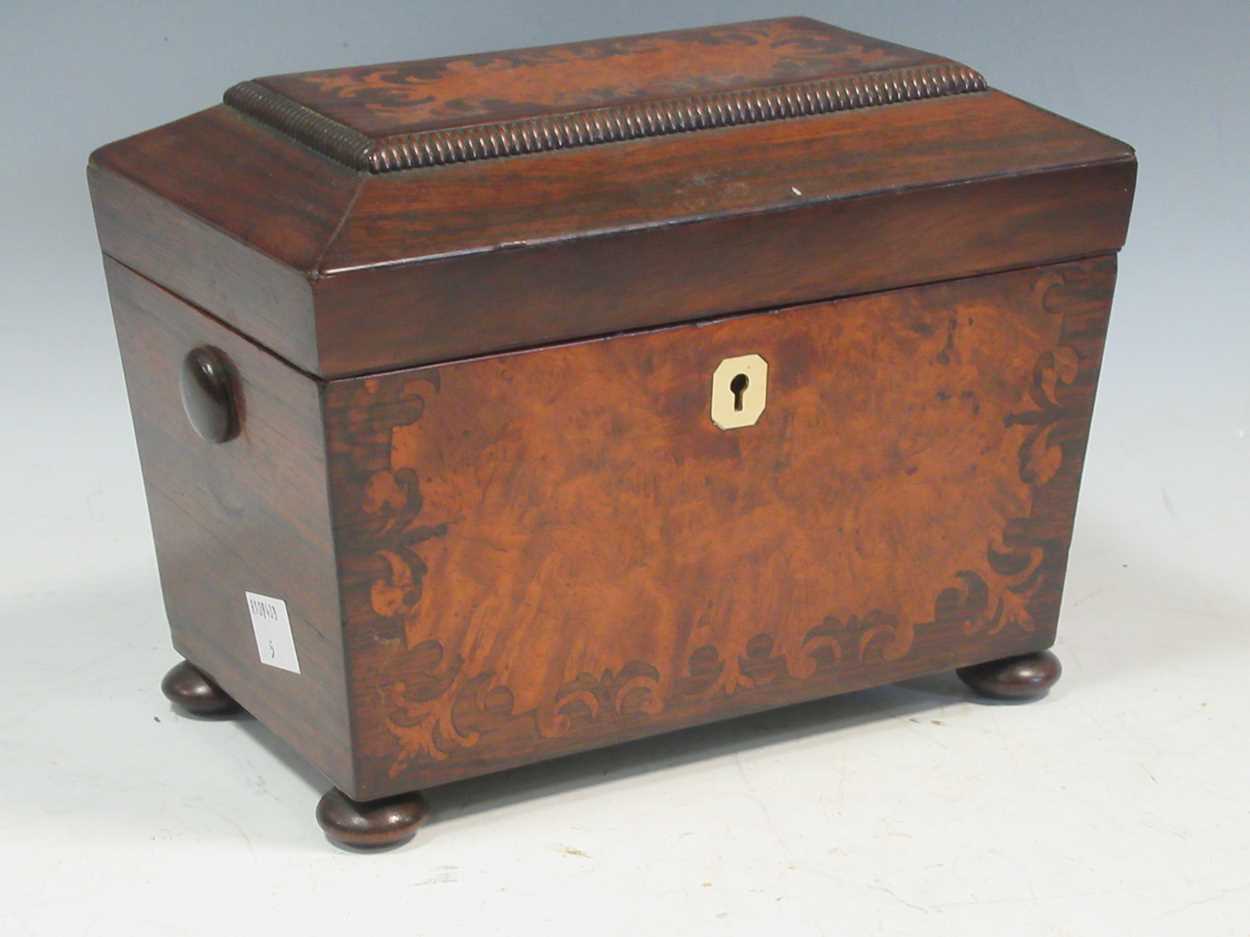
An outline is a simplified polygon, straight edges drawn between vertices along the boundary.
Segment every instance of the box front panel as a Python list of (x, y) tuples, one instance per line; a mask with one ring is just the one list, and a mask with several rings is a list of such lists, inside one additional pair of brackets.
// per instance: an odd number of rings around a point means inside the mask
[[(1114, 258), (1105, 257), (613, 338), (330, 383), (326, 400), (331, 492), (349, 659), (359, 797), (417, 788), (704, 721), (1045, 647), (1053, 641), (1081, 469), (1114, 279)], [(722, 361), (763, 359), (754, 387), (729, 391), (728, 415), (713, 421), (712, 397)], [(756, 390), (766, 391), (759, 419), (733, 429), (735, 404), (757, 406)]]

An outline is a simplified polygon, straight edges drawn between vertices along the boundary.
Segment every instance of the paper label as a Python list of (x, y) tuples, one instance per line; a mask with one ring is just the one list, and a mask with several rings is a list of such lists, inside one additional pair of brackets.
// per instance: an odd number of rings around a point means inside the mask
[(257, 644), (261, 663), (298, 674), (300, 670), (286, 605), (283, 600), (250, 592), (244, 592)]

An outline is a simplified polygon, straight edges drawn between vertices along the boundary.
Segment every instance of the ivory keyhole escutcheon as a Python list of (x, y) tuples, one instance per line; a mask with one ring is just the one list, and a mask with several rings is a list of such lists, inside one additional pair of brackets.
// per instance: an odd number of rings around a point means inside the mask
[(711, 396), (711, 419), (716, 426), (723, 430), (735, 429), (752, 426), (758, 421), (765, 408), (768, 364), (758, 353), (723, 359), (713, 373)]

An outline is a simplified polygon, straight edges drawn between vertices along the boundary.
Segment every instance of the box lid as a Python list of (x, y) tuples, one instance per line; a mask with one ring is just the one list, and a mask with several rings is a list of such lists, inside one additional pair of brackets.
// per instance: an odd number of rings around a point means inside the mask
[(1114, 251), (1125, 238), (1136, 164), (1130, 147), (989, 88), (978, 71), (956, 62), (799, 17), (487, 54), (273, 76), (232, 86), (219, 105), (93, 153), (88, 170), (104, 252), (205, 309), (310, 374), (339, 377)]

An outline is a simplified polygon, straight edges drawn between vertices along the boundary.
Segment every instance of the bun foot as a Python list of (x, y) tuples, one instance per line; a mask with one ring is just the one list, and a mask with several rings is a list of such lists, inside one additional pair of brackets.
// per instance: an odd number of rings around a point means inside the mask
[(317, 821), (328, 838), (338, 845), (362, 849), (376, 849), (397, 846), (413, 838), (419, 825), (428, 814), (428, 807), (419, 793), (409, 793), (367, 802), (357, 802), (334, 787), (321, 798), (316, 811)]
[(220, 716), (233, 714), (241, 708), (213, 679), (188, 662), (184, 661), (171, 668), (161, 683), (161, 690), (170, 701), (190, 714), (198, 716)]
[(1017, 701), (1032, 700), (1044, 696), (1060, 677), (1062, 669), (1059, 659), (1051, 652), (1049, 650), (1001, 659), (958, 669), (956, 673), (960, 679), (978, 694), (991, 699)]

